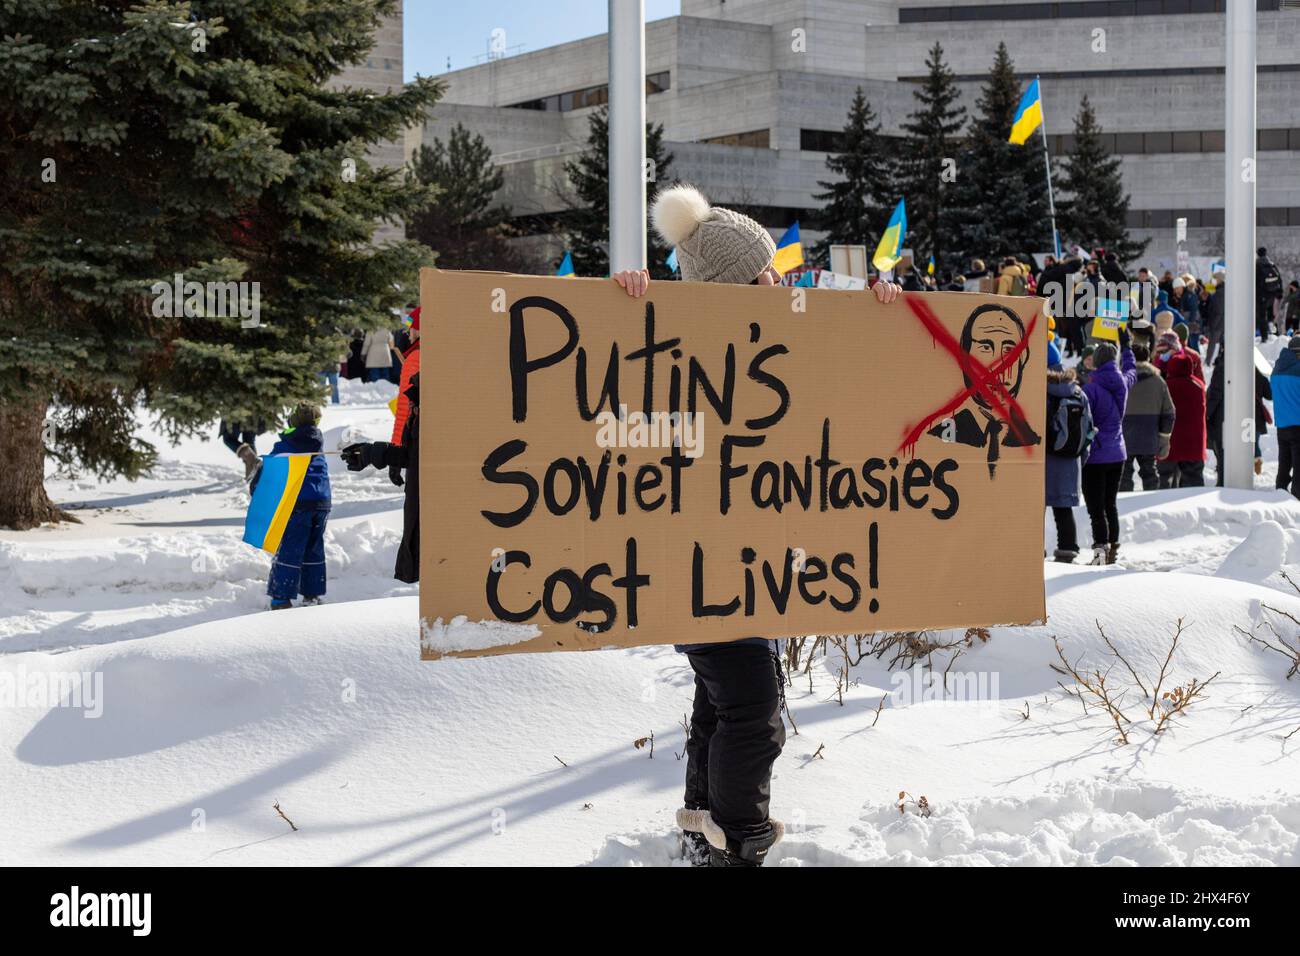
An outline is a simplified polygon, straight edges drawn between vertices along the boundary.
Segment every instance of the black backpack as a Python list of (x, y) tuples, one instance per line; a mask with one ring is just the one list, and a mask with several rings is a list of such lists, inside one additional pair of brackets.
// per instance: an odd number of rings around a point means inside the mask
[(1053, 398), (1049, 401), (1047, 423), (1047, 452), (1058, 457), (1071, 458), (1082, 458), (1087, 452), (1095, 435), (1093, 419), (1089, 403), (1084, 393), (1076, 386), (1069, 396)]

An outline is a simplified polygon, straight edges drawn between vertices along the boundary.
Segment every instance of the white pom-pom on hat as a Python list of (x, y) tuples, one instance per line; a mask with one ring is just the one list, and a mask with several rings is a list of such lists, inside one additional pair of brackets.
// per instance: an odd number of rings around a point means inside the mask
[(704, 196), (692, 185), (678, 184), (660, 192), (653, 205), (651, 215), (653, 226), (665, 243), (671, 246), (678, 246), (693, 235), (701, 223), (709, 217), (711, 208)]

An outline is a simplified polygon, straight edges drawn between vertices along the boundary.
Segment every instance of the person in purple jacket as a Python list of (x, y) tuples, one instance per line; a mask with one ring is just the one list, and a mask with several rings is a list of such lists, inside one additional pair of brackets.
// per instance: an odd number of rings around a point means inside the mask
[(1130, 346), (1130, 337), (1127, 327), (1118, 331), (1122, 369), (1116, 365), (1116, 348), (1106, 341), (1098, 345), (1093, 355), (1094, 370), (1083, 387), (1091, 407), (1096, 434), (1082, 469), (1082, 490), (1090, 521), (1093, 541), (1093, 565), (1114, 564), (1117, 558), (1119, 529), (1117, 498), (1123, 467), (1127, 457), (1123, 434), (1123, 422), (1128, 394), (1136, 381), (1136, 361)]

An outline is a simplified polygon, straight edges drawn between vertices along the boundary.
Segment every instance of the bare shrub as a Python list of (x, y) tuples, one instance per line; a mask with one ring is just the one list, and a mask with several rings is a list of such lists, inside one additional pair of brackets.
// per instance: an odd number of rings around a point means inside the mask
[(1162, 733), (1174, 717), (1184, 714), (1195, 700), (1204, 699), (1204, 690), (1220, 675), (1217, 671), (1204, 681), (1194, 678), (1166, 690), (1175, 656), (1184, 630), (1183, 618), (1179, 618), (1167, 652), (1154, 681), (1144, 681), (1136, 669), (1110, 639), (1098, 620), (1096, 626), (1113, 659), (1106, 669), (1082, 666), (1082, 658), (1071, 663), (1056, 636), (1052, 638), (1060, 664), (1049, 664), (1052, 669), (1074, 681), (1073, 689), (1058, 681), (1059, 685), (1068, 696), (1079, 700), (1086, 715), (1090, 703), (1104, 711), (1115, 726), (1120, 744), (1128, 744), (1132, 721), (1124, 712), (1125, 700), (1135, 688), (1120, 688), (1110, 681), (1110, 675), (1116, 664), (1123, 665), (1140, 695), (1147, 718), (1154, 723), (1153, 736)]

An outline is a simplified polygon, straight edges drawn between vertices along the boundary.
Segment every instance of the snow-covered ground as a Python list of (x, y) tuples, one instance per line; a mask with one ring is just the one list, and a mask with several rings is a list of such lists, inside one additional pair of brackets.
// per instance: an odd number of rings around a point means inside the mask
[[(239, 542), (245, 500), (235, 458), (216, 440), (165, 448), (153, 475), (134, 484), (51, 481), (51, 491), (85, 523), (0, 536), (0, 864), (529, 864), (678, 865), (672, 818), (682, 787), (683, 716), (689, 712), (692, 684), (685, 660), (668, 648), (421, 662), (416, 658), (416, 591), (390, 578), (400, 527), (401, 492), (383, 474), (335, 471), (327, 606), (264, 612), (267, 559)], [(787, 693), (795, 726), (775, 770), (772, 811), (790, 830), (768, 859), (773, 864), (1300, 864), (1300, 732), (1300, 675), (1287, 679), (1288, 661), (1244, 635), (1299, 643), (1300, 596), (1283, 575), (1300, 583), (1300, 502), (1273, 490), (1267, 469), (1255, 492), (1196, 489), (1123, 495), (1121, 565), (1107, 568), (1046, 564), (1049, 620), (1045, 627), (997, 628), (957, 654), (935, 653), (932, 673), (960, 700), (938, 700), (922, 666), (901, 674), (870, 656), (853, 668), (841, 699), (836, 687), (843, 654), (835, 649), (798, 673)], [(387, 438), (391, 386), (347, 387), (344, 404), (327, 408), (323, 427), (335, 445), (347, 435)], [(1162, 691), (1213, 678), (1206, 693), (1157, 734), (1147, 698), (1181, 617), (1183, 633)], [(1102, 708), (1065, 694), (1053, 636), (1071, 664), (1107, 671), (1128, 743)], [(1098, 624), (1136, 676), (1105, 645)]]

